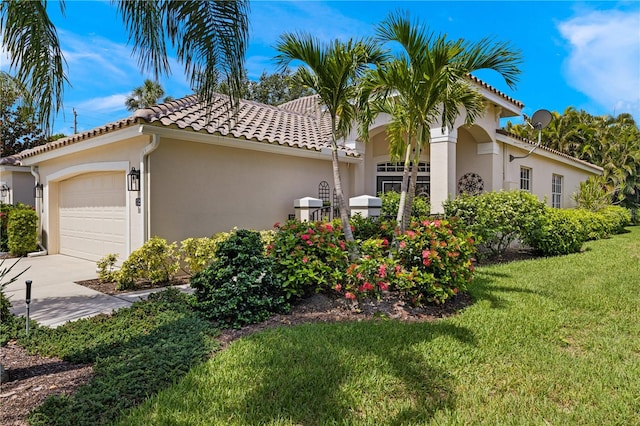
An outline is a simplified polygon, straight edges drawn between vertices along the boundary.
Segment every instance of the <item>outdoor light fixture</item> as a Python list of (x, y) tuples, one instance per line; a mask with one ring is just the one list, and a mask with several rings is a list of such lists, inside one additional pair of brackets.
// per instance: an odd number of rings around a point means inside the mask
[(0, 188), (0, 195), (1, 197), (5, 197), (7, 196), (10, 189), (6, 184), (2, 184)]
[(127, 178), (127, 187), (128, 191), (140, 191), (140, 171), (135, 169), (135, 167), (132, 167), (130, 172), (128, 173)]
[(37, 183), (34, 187), (34, 198), (39, 199), (43, 198), (43, 184), (41, 183)]

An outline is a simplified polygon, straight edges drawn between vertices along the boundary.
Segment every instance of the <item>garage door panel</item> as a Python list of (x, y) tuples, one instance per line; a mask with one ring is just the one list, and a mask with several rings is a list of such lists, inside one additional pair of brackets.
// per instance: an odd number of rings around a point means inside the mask
[(97, 260), (109, 253), (117, 253), (124, 259), (126, 244), (126, 197), (124, 172), (118, 173), (95, 173), (83, 175), (61, 182), (59, 206), (60, 253), (92, 260)]

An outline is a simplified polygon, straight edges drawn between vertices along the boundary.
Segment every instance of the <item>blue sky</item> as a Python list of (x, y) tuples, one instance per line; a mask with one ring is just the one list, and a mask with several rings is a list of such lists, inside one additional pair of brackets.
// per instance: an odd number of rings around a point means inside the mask
[[(307, 31), (324, 40), (341, 39), (373, 35), (375, 25), (384, 19), (390, 11), (405, 10), (426, 24), (435, 33), (445, 33), (452, 39), (463, 38), (474, 42), (486, 37), (509, 42), (523, 53), (522, 75), (515, 90), (509, 89), (499, 77), (489, 72), (478, 73), (478, 77), (525, 104), (524, 112), (529, 115), (541, 108), (557, 111), (573, 106), (595, 115), (629, 112), (640, 122), (640, 1), (629, 2), (473, 1), (468, 2), (414, 1), (407, 2), (373, 1), (251, 1), (250, 42), (246, 63), (250, 78), (255, 79), (264, 71), (275, 71), (273, 46), (284, 31)], [(120, 18), (109, 1), (67, 1), (65, 17), (61, 17), (57, 3), (52, 1), (48, 5), (50, 15), (57, 26), (68, 67), (68, 75), (71, 85), (65, 89), (64, 109), (54, 123), (54, 131), (69, 134), (73, 131), (73, 108), (78, 112), (78, 131), (86, 130), (130, 115), (123, 106), (125, 97), (147, 77), (139, 71)], [(160, 80), (167, 93), (177, 98), (191, 92), (180, 65), (172, 60), (173, 74)], [(2, 54), (0, 68), (7, 70), (7, 57)]]

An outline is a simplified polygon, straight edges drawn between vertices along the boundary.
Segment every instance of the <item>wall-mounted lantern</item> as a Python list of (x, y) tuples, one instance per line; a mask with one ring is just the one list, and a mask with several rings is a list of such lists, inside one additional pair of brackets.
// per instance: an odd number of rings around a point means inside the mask
[(5, 184), (7, 183), (3, 183), (0, 187), (0, 196), (4, 198), (5, 197), (8, 195), (10, 188)]
[(41, 183), (37, 183), (34, 187), (34, 198), (38, 199), (42, 199), (43, 197), (43, 184)]
[(140, 171), (135, 169), (133, 166), (127, 176), (127, 187), (128, 191), (140, 191)]

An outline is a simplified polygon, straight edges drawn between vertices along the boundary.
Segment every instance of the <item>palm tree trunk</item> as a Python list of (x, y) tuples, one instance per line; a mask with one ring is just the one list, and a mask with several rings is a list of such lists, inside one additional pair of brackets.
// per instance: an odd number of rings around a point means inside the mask
[(401, 192), (400, 199), (396, 221), (397, 225), (400, 229), (400, 232), (403, 233), (406, 229), (406, 225), (404, 219), (405, 214), (405, 209), (408, 187), (409, 175), (410, 169), (409, 167), (411, 155), (412, 145), (411, 139), (409, 139), (406, 150), (402, 181), (401, 188)]

